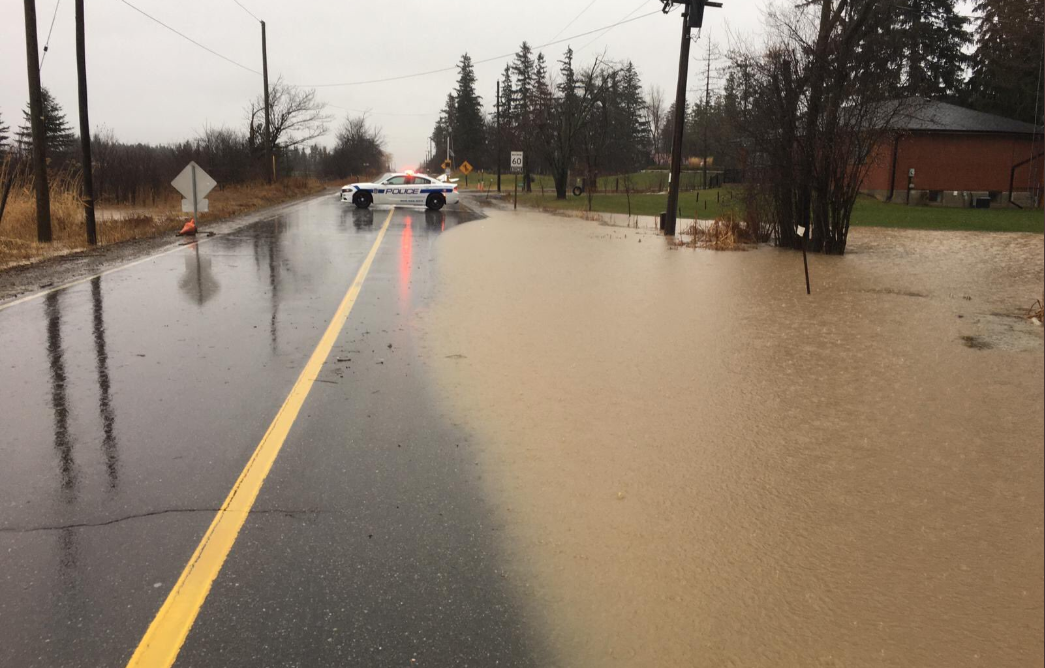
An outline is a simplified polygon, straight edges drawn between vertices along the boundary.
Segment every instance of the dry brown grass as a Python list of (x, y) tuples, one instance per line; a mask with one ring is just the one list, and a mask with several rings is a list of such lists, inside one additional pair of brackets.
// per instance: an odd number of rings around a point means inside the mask
[[(75, 173), (54, 175), (50, 184), (52, 234), (54, 241), (49, 244), (37, 243), (35, 195), (31, 175), (16, 177), (0, 226), (0, 268), (30, 262), (87, 248), (83, 206), (80, 197), (80, 179)], [(181, 197), (172, 189), (169, 197), (147, 207), (136, 207), (99, 203), (96, 212), (99, 243), (103, 245), (173, 233), (180, 229), (189, 216), (181, 213)], [(213, 191), (209, 196), (210, 212), (200, 215), (200, 225), (318, 192), (332, 185), (318, 180), (290, 177), (273, 184), (255, 183), (236, 185)], [(9, 164), (0, 165), (0, 185), (4, 184)]]
[(757, 243), (755, 236), (748, 228), (734, 213), (728, 212), (704, 227), (696, 220), (687, 228), (683, 230), (683, 235), (692, 237), (689, 242), (681, 241), (677, 244), (716, 250), (745, 250), (749, 246)]

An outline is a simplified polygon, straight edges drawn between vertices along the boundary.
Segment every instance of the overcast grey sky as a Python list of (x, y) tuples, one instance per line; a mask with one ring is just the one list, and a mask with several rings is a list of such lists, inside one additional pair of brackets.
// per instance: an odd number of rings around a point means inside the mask
[[(535, 45), (549, 42), (592, 0), (528, 0), (519, 3), (496, 0), (355, 0), (340, 2), (312, 0), (239, 0), (249, 11), (267, 21), (270, 75), (299, 85), (350, 82), (428, 71), (454, 65), (465, 50), (476, 60), (513, 52), (524, 39)], [(242, 126), (246, 102), (261, 90), (261, 77), (210, 54), (137, 13), (120, 0), (87, 0), (87, 55), (92, 127), (109, 126), (121, 141), (163, 143), (191, 137), (207, 125)], [(427, 138), (448, 91), (455, 85), (455, 71), (392, 82), (318, 88), (318, 94), (340, 120), (349, 110), (372, 111), (371, 119), (382, 128), (395, 162), (401, 169), (418, 163), (425, 153)], [(232, 0), (127, 0), (138, 7), (212, 49), (252, 69), (261, 70), (260, 26)], [(678, 13), (666, 16), (658, 14), (618, 26), (606, 33), (570, 40), (581, 63), (604, 51), (610, 59), (632, 59), (646, 84), (657, 84), (673, 97), (678, 58), (680, 19)], [(57, 5), (58, 9), (41, 77), (76, 126), (76, 95), (73, 0), (36, 0), (41, 50)], [(0, 113), (13, 130), (19, 124), (27, 96), (23, 8), (19, 0), (2, 0), (0, 10)], [(708, 10), (703, 34), (724, 49), (731, 33), (757, 42), (762, 31), (761, 16), (766, 0), (724, 0), (724, 9)], [(659, 10), (660, 0), (596, 0), (558, 39)], [(507, 59), (476, 65), (480, 93), (489, 110), (498, 76)], [(553, 64), (560, 56), (566, 43), (542, 49)], [(691, 63), (691, 87), (703, 82), (697, 63)], [(695, 58), (707, 49), (704, 41), (693, 46)]]

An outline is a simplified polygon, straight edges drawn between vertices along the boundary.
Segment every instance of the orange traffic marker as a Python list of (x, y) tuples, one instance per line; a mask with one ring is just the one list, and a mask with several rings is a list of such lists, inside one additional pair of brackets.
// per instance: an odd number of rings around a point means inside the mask
[(183, 227), (177, 236), (195, 236), (197, 232), (196, 224), (194, 219), (190, 219)]

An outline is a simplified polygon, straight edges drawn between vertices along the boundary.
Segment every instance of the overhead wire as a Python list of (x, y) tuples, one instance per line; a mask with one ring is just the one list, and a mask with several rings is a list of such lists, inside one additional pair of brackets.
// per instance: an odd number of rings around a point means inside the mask
[(328, 106), (345, 111), (361, 114), (371, 114), (379, 116), (423, 117), (429, 117), (441, 112), (419, 112), (415, 113), (399, 112), (391, 112), (375, 111), (371, 109), (364, 110), (345, 107), (331, 103), (324, 103)]
[(52, 34), (61, 0), (57, 0), (50, 25), (40, 61), (39, 68), (41, 71), (48, 52)]
[(156, 23), (198, 47), (238, 67), (252, 73), (261, 76), (261, 72), (236, 61), (208, 47), (151, 15), (126, 0), (120, 0), (122, 3)]
[(245, 12), (252, 17), (252, 18), (260, 23), (263, 21), (258, 17), (245, 6), (238, 0), (233, 0), (233, 2), (241, 8)]
[[(577, 49), (576, 52), (579, 52), (586, 48), (596, 41), (600, 39), (610, 32), (614, 28), (622, 23), (627, 22), (627, 19), (649, 2), (651, 0), (641, 0), (639, 4), (620, 21), (605, 28), (603, 32), (592, 39)], [(652, 13), (661, 13), (660, 9)]]
[[(448, 72), (456, 70), (458, 65), (426, 71), (375, 79), (346, 82), (299, 84), (290, 84), (299, 87), (317, 88), (354, 86), (390, 82)], [(661, 14), (660, 9), (631, 18), (627, 18), (612, 24), (556, 40), (533, 46), (534, 50), (568, 42), (579, 37), (583, 37), (657, 14)], [(473, 61), (474, 65), (482, 64), (512, 57), (515, 53), (511, 52)], [(643, 0), (644, 4), (650, 0)]]
[[(453, 71), (457, 69), (456, 65), (420, 72), (366, 80), (342, 82), (303, 84), (287, 84), (295, 87), (310, 88), (347, 87), (397, 81)], [(260, 76), (261, 72), (245, 65), (203, 44), (148, 13), (126, 0), (119, 1), (154, 22), (196, 46), (240, 68)], [(532, 48), (539, 49), (568, 42), (575, 39), (602, 32), (607, 32), (613, 28), (661, 13), (660, 9), (634, 17), (631, 16), (650, 0), (643, 0), (643, 2), (622, 19), (614, 23), (559, 39), (554, 39)], [(475, 65), (487, 63), (512, 57), (515, 52), (511, 52), (473, 61)], [(247, 13), (256, 18), (247, 8), (237, 1), (236, 4), (242, 7)]]
[[(257, 75), (263, 74), (205, 45), (148, 13), (126, 0), (119, 1), (142, 15), (197, 47), (235, 66)], [(322, 88), (331, 87), (345, 87), (397, 81), (453, 71), (457, 69), (457, 65), (425, 71), (376, 79), (346, 82), (311, 84), (287, 84), (296, 87)], [(568, 42), (575, 39), (599, 33), (605, 33), (621, 25), (643, 19), (662, 12), (658, 10), (637, 16), (631, 16), (650, 0), (643, 0), (643, 2), (617, 22), (560, 39), (553, 39), (532, 48), (539, 49)], [(355, 113), (368, 113), (384, 116), (413, 116), (417, 117), (434, 115), (435, 112), (421, 113), (381, 112), (353, 109), (327, 103), (332, 107)], [(477, 65), (509, 58), (516, 54), (512, 52), (473, 61)], [(557, 37), (598, 0), (592, 0), (589, 5), (559, 32)], [(232, 0), (253, 18), (260, 22), (259, 18), (238, 0)]]
[(557, 38), (567, 29), (574, 23), (589, 9), (594, 5), (597, 0), (591, 0), (591, 2), (586, 6), (576, 15), (551, 38), (553, 41)]

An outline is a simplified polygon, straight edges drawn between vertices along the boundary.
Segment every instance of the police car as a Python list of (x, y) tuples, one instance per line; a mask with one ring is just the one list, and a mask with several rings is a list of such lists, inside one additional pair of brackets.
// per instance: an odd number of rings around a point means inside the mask
[(432, 210), (438, 210), (447, 204), (455, 204), (460, 201), (457, 184), (422, 174), (407, 171), (386, 174), (371, 183), (356, 183), (344, 186), (341, 190), (341, 202), (352, 202), (357, 208), (365, 209), (374, 204), (383, 205), (405, 205), (424, 206)]

